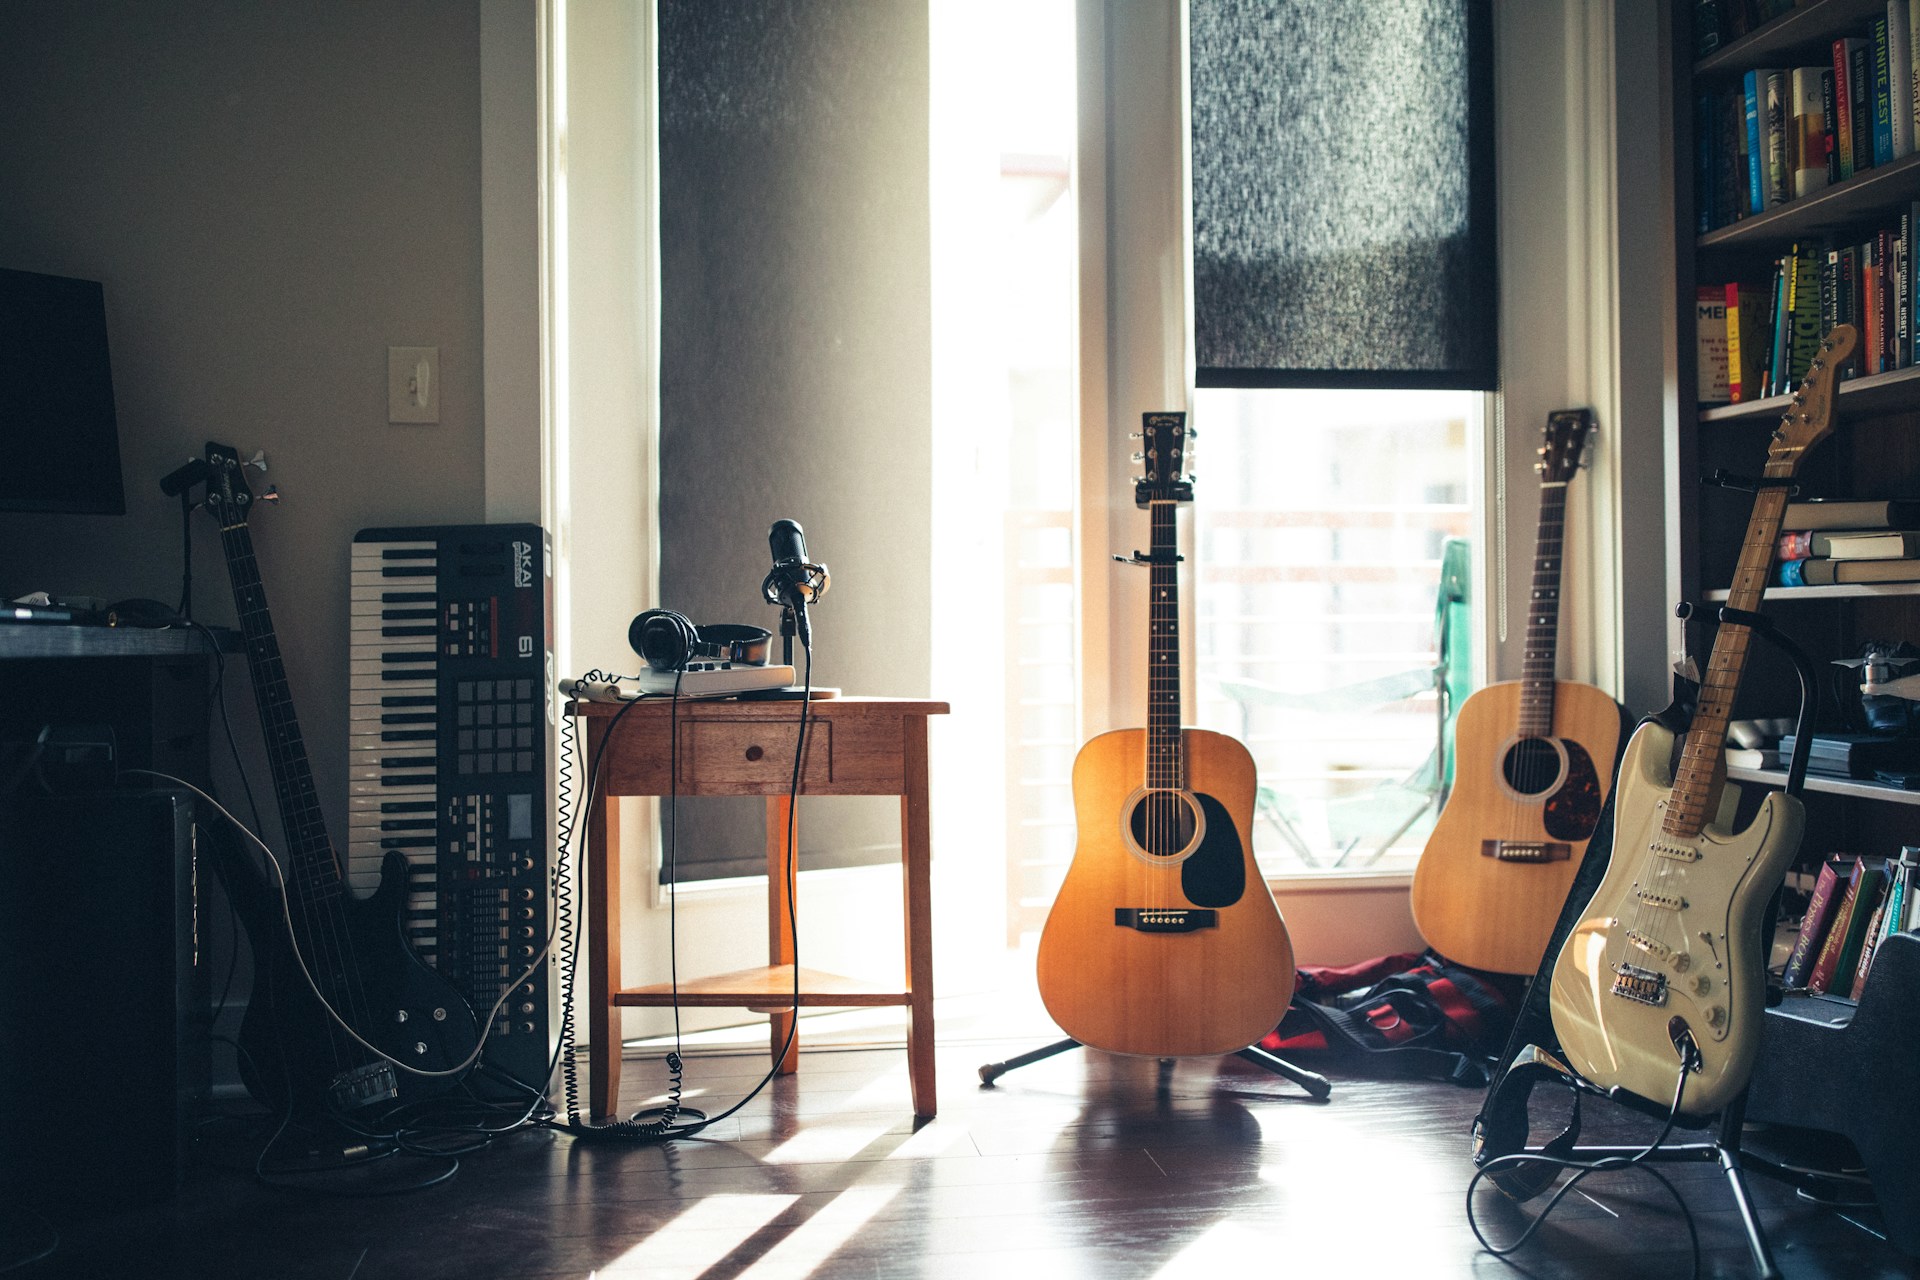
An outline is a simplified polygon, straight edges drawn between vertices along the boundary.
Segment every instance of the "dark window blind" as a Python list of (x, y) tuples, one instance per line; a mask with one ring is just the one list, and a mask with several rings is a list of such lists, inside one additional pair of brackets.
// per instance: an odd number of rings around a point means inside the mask
[(1200, 386), (1494, 389), (1498, 370), (1491, 0), (1190, 0), (1191, 100), (1196, 362)]

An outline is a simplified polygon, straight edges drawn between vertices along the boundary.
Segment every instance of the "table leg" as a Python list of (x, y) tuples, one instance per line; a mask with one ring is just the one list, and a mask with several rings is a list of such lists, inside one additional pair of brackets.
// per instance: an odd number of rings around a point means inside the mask
[[(789, 876), (798, 870), (788, 864), (788, 823), (793, 822), (794, 860), (798, 855), (797, 814), (792, 813), (792, 800), (784, 794), (767, 799), (765, 843), (768, 881), (768, 963), (775, 966), (795, 964), (795, 953), (793, 881)], [(770, 1013), (770, 1051), (777, 1074), (793, 1074), (797, 1069), (798, 1040), (795, 1010)]]
[(622, 1010), (613, 1005), (613, 996), (621, 986), (620, 849), (618, 798), (602, 794), (596, 796), (588, 815), (587, 846), (589, 970), (590, 1110), (594, 1120), (617, 1118), (622, 1062)]
[(902, 797), (902, 839), (906, 962), (910, 1017), (908, 1059), (912, 1100), (916, 1116), (929, 1117), (936, 1115), (933, 956), (931, 930), (929, 774), (928, 759), (928, 718), (911, 716), (903, 722), (903, 753), (905, 769), (905, 792)]

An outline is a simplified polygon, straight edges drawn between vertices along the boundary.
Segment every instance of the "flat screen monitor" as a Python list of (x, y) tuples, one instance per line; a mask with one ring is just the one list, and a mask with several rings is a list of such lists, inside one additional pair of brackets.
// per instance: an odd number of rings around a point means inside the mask
[(0, 268), (0, 511), (124, 514), (125, 508), (102, 286), (96, 282)]

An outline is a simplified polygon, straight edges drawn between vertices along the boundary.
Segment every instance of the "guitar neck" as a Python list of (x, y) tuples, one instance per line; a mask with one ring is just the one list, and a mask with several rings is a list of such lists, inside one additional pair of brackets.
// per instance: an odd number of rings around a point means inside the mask
[[(1722, 751), (1734, 700), (1746, 662), (1752, 628), (1724, 620), (1719, 626), (1688, 733), (1663, 826), (1668, 834), (1683, 838), (1696, 836), (1716, 812), (1725, 778)], [(1760, 489), (1741, 549), (1726, 608), (1750, 613), (1758, 610), (1766, 587), (1788, 497), (1784, 486)], [(1783, 479), (1793, 473), (1790, 464), (1770, 462), (1764, 473), (1767, 479)]]
[(1535, 562), (1530, 597), (1520, 704), (1519, 732), (1522, 737), (1546, 737), (1552, 735), (1557, 664), (1557, 641), (1566, 501), (1569, 484), (1568, 480), (1542, 482)]
[(1149, 789), (1182, 789), (1185, 780), (1183, 755), (1176, 502), (1156, 500), (1151, 503), (1151, 523), (1149, 639), (1149, 691), (1146, 784)]
[(339, 867), (327, 836), (280, 651), (247, 526), (243, 523), (222, 527), (221, 538), (245, 644), (258, 713), (267, 749), (278, 809), (290, 849), (289, 887), (309, 897), (339, 892), (341, 882)]

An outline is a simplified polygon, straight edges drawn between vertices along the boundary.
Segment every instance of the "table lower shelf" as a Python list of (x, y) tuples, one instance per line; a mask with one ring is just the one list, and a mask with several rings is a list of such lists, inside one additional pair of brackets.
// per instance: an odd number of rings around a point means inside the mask
[[(787, 1009), (794, 1001), (794, 967), (790, 965), (762, 966), (679, 982), (677, 992), (672, 984), (655, 984), (615, 991), (611, 1004), (629, 1007), (686, 1007), (746, 1008), (764, 1012)], [(800, 1007), (906, 1006), (912, 1001), (911, 991), (876, 991), (872, 982), (803, 967), (799, 971), (799, 1003)]]

